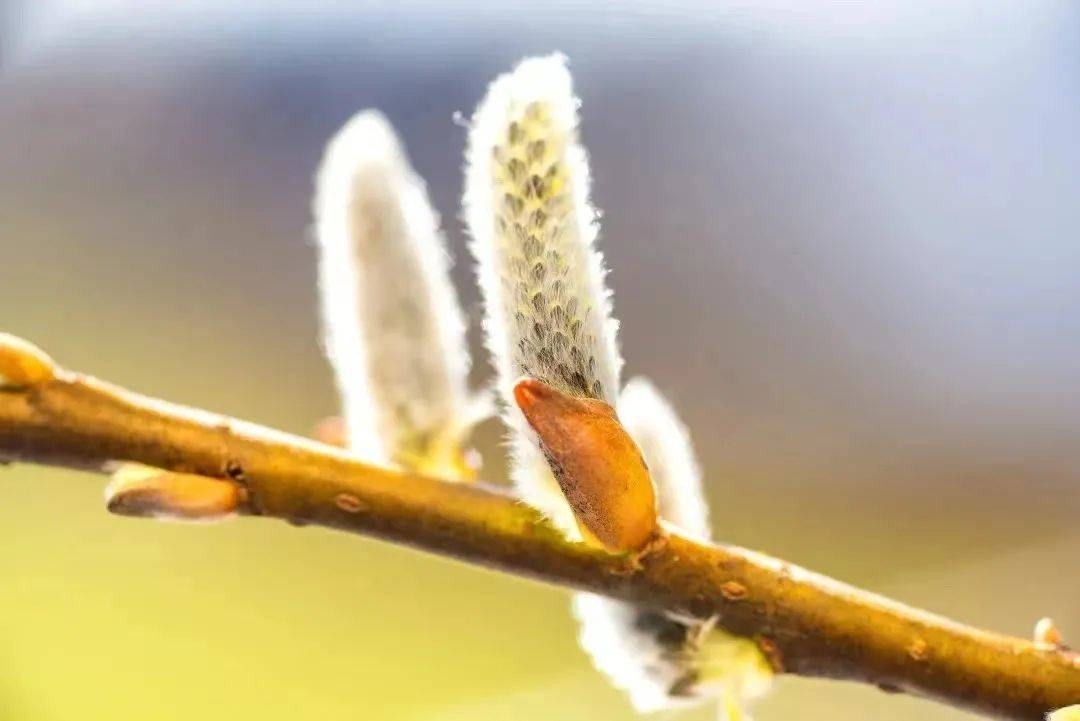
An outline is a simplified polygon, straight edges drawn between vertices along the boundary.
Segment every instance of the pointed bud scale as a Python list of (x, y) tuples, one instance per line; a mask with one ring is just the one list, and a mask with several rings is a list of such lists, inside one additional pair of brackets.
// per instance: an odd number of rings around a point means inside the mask
[(536, 380), (522, 379), (514, 388), (516, 403), (536, 433), (556, 478), (580, 525), (584, 536), (593, 538), (611, 552), (620, 552), (640, 549), (652, 538), (656, 530), (656, 512), (652, 482), (640, 451), (619, 422), (612, 407), (603, 401), (574, 397)]
[(187, 521), (215, 521), (230, 518), (244, 507), (246, 492), (240, 485), (232, 481), (182, 473), (178, 473), (132, 463), (124, 463), (112, 475), (112, 479), (105, 492), (107, 510), (117, 515)]

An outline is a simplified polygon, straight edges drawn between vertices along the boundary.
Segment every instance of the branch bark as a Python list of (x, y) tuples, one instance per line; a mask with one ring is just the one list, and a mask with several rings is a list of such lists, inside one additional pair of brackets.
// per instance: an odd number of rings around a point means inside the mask
[(788, 563), (734, 546), (701, 544), (671, 533), (638, 561), (567, 542), (535, 512), (496, 489), (480, 485), (460, 485), (368, 465), (333, 447), (241, 421), (148, 398), (75, 373), (57, 371), (54, 377), (19, 390), (0, 390), (0, 459), (96, 470), (115, 460), (133, 461), (169, 470), (232, 480), (245, 486), (248, 513), (369, 535), (504, 571), (701, 618), (717, 617), (723, 629), (756, 639), (778, 670), (798, 675), (864, 682), (1004, 718), (1041, 719), (1044, 713), (1080, 701), (1080, 656), (1063, 649), (1038, 647), (1032, 642), (972, 628), (821, 576)]

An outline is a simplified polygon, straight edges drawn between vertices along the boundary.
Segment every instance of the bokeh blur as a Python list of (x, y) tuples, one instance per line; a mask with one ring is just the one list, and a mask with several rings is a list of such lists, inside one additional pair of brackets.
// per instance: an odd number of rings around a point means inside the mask
[[(330, 373), (319, 351), (309, 207), (312, 177), (326, 140), (356, 109), (379, 106), (399, 129), (443, 216), (456, 260), (455, 281), (469, 312), (477, 383), (492, 375), (479, 345), (479, 305), (458, 213), (464, 133), (454, 112), (469, 114), (489, 81), (528, 53), (567, 52), (580, 96), (628, 372), (651, 376), (689, 422), (705, 467), (717, 535), (971, 623), (1025, 636), (1044, 614), (1080, 643), (1080, 6), (1068, 0), (988, 3), (961, 0), (641, 2), (578, 0), (444, 3), (166, 0), (7, 0), (0, 11), (0, 328), (34, 340), (63, 363), (142, 391), (302, 433), (336, 408)], [(0, 717), (3, 721), (379, 719), (451, 720), (634, 719), (630, 706), (590, 666), (576, 645), (566, 592), (357, 537), (257, 520), (194, 527), (119, 519), (104, 513), (98, 476), (21, 466), (0, 472)], [(958, 711), (849, 684), (785, 678), (756, 712), (757, 719), (957, 719)], [(489, 481), (504, 478), (497, 422), (479, 434)]]

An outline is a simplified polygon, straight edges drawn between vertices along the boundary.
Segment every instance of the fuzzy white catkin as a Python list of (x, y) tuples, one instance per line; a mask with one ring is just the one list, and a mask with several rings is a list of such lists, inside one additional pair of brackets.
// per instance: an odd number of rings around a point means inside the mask
[(353, 117), (328, 144), (318, 175), (314, 206), (325, 350), (334, 369), (342, 401), (349, 448), (368, 461), (416, 468), (452, 479), (458, 473), (461, 442), (478, 415), (477, 404), (466, 388), (469, 365), (463, 317), (448, 275), (450, 260), (423, 182), (414, 172), (390, 124), (379, 112), (367, 109)]
[(522, 499), (548, 516), (570, 539), (581, 539), (577, 524), (539, 448), (536, 436), (513, 401), (512, 388), (517, 379), (527, 375), (574, 395), (614, 402), (618, 389), (621, 360), (616, 343), (617, 324), (612, 318), (602, 259), (593, 246), (598, 232), (596, 212), (588, 200), (590, 181), (586, 155), (578, 139), (577, 101), (563, 55), (526, 59), (511, 72), (494, 80), (477, 109), (470, 126), (465, 185), (464, 208), (486, 306), (485, 339), (496, 364), (506, 423), (512, 428), (513, 479)]
[[(592, 594), (578, 593), (573, 598), (573, 609), (581, 624), (580, 641), (596, 666), (613, 684), (627, 693), (634, 708), (643, 713), (702, 703), (711, 698), (719, 698), (726, 718), (733, 720), (742, 717), (744, 703), (767, 692), (773, 672), (753, 641), (737, 638), (704, 622), (674, 618)], [(657, 489), (658, 513), (665, 524), (682, 534), (708, 542), (710, 535), (707, 504), (702, 488), (701, 475), (686, 428), (659, 392), (646, 379), (636, 378), (628, 383), (619, 398), (617, 409), (621, 422), (641, 449)]]
[(1047, 715), (1047, 721), (1080, 721), (1080, 705), (1072, 705), (1054, 711)]

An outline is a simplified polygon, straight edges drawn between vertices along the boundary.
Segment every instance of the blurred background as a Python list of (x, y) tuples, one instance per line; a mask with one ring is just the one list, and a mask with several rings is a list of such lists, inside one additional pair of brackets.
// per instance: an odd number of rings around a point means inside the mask
[[(319, 350), (309, 207), (312, 177), (327, 138), (359, 108), (379, 106), (398, 128), (441, 213), (456, 257), (455, 280), (470, 317), (477, 383), (491, 376), (479, 346), (479, 306), (458, 214), (464, 134), (453, 114), (469, 115), (490, 80), (525, 55), (560, 49), (570, 57), (583, 112), (628, 375), (646, 373), (671, 397), (691, 427), (704, 464), (717, 535), (971, 623), (1026, 636), (1039, 616), (1054, 616), (1068, 639), (1080, 640), (1080, 7), (1067, 0), (994, 3), (895, 0), (862, 3), (791, 0), (647, 3), (586, 0), (437, 3), (0, 0), (0, 328), (36, 341), (63, 363), (142, 391), (302, 433), (337, 409), (330, 374)], [(630, 720), (635, 716), (576, 647), (567, 592), (357, 537), (257, 520), (194, 528), (109, 517), (103, 510), (101, 477), (22, 466), (0, 473), (0, 716), (1, 720), (189, 719)], [(961, 712), (848, 684), (785, 678), (757, 711), (757, 719), (957, 719)], [(493, 422), (480, 432), (488, 480), (502, 480), (501, 429)]]

